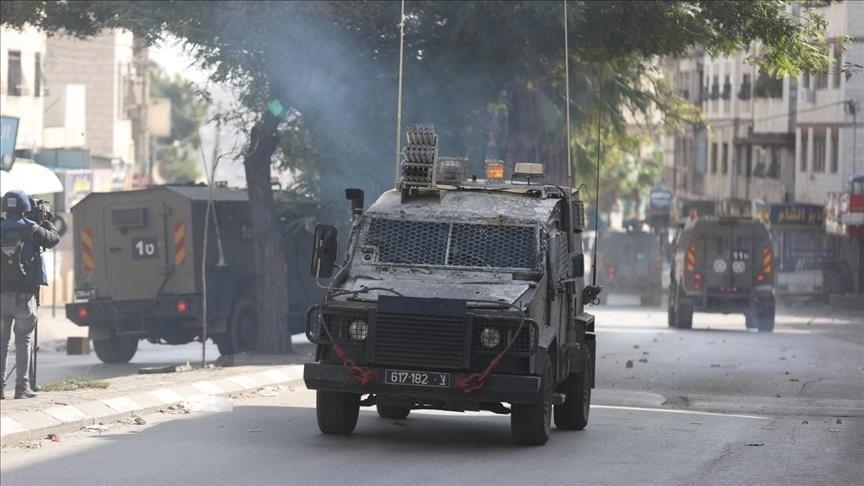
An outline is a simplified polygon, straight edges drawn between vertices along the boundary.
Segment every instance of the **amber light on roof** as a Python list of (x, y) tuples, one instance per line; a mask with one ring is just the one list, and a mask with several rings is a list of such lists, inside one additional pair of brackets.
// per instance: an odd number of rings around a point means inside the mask
[(503, 162), (497, 161), (487, 161), (485, 167), (486, 180), (494, 180), (503, 181), (505, 177), (504, 165)]

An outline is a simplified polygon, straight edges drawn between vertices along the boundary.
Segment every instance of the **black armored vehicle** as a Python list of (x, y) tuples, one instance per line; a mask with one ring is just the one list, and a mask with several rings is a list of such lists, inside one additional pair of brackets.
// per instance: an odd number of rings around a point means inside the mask
[(684, 329), (692, 328), (694, 311), (714, 313), (741, 313), (745, 315), (747, 328), (757, 329), (761, 332), (772, 332), (774, 327), (775, 308), (773, 251), (769, 233), (763, 222), (748, 217), (720, 216), (694, 217), (688, 219), (676, 238), (672, 268), (668, 313), (669, 326)]
[[(595, 361), (594, 317), (584, 312), (585, 303), (597, 300), (595, 287), (583, 288), (584, 262), (579, 234), (583, 228), (583, 205), (576, 191), (534, 182), (543, 178), (541, 164), (517, 164), (512, 179), (505, 182), (503, 163), (487, 163), (487, 179), (467, 179), (459, 162), (429, 164), (434, 174), (426, 183), (412, 184), (410, 144), (399, 189), (386, 192), (364, 212), (361, 190), (347, 190), (354, 214), (346, 255), (325, 291), (324, 302), (310, 309), (307, 319), (307, 337), (317, 344), (316, 363), (306, 364), (303, 377), (308, 388), (317, 390), (317, 421), (324, 434), (350, 434), (356, 426), (360, 406), (376, 406), (380, 417), (402, 420), (414, 409), (433, 409), (463, 412), (484, 410), (511, 415), (512, 436), (520, 444), (544, 444), (548, 439), (553, 415), (557, 428), (581, 430), (587, 425)], [(336, 256), (336, 228), (320, 225), (316, 229), (312, 272), (321, 277), (331, 276)]]

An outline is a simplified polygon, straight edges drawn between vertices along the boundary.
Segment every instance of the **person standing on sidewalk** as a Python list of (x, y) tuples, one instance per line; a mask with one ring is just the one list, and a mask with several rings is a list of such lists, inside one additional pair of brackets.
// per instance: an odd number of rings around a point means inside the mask
[(13, 330), (15, 335), (17, 375), (14, 398), (33, 398), (37, 394), (30, 388), (31, 341), (37, 322), (38, 293), (40, 286), (47, 285), (47, 276), (41, 256), (41, 251), (56, 246), (61, 239), (51, 220), (50, 212), (42, 207), (34, 208), (27, 194), (19, 190), (12, 190), (4, 194), (2, 200), (2, 208), (7, 217), (0, 222), (0, 316), (2, 323), (0, 330), (0, 377), (2, 384), (0, 388), (0, 399), (5, 398), (6, 366), (9, 342)]

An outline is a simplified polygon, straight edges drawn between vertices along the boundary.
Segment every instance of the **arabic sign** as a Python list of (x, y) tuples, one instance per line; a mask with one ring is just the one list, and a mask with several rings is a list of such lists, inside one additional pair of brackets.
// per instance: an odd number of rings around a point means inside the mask
[(772, 204), (770, 207), (770, 223), (772, 227), (807, 227), (815, 229), (823, 228), (825, 219), (825, 211), (824, 207), (820, 205), (804, 204)]
[(16, 142), (19, 122), (19, 118), (3, 116), (0, 119), (0, 160), (2, 160), (2, 170), (10, 171), (14, 162), (14, 153), (16, 146)]

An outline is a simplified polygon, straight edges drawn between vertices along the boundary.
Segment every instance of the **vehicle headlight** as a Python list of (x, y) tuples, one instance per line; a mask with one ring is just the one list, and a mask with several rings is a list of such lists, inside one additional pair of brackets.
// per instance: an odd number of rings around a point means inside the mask
[(485, 347), (489, 349), (493, 349), (499, 346), (501, 342), (501, 335), (498, 329), (487, 327), (482, 330), (480, 334), (480, 338), (481, 344)]
[(351, 322), (349, 326), (349, 336), (351, 340), (356, 341), (363, 341), (367, 338), (368, 334), (368, 325), (366, 321), (360, 319), (356, 319)]

